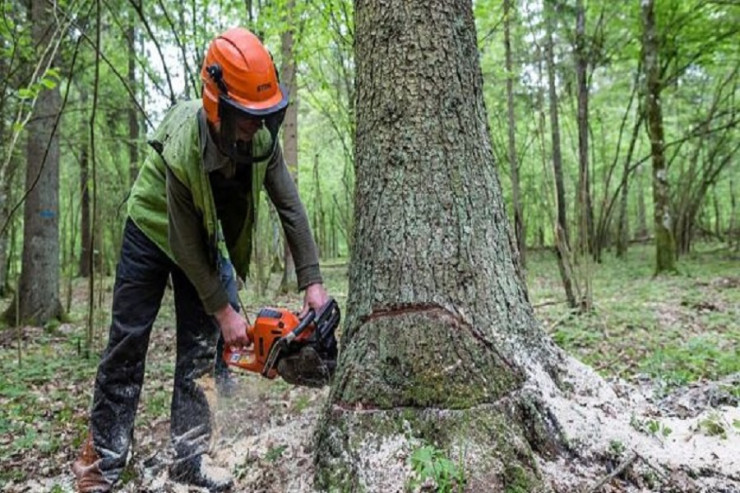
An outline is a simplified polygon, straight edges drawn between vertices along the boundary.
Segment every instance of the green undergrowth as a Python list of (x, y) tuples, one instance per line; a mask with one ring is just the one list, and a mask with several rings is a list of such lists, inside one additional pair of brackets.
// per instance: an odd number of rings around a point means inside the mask
[(638, 374), (644, 374), (655, 380), (666, 391), (681, 385), (704, 379), (715, 380), (740, 371), (740, 256), (724, 250), (699, 251), (680, 259), (678, 274), (653, 277), (653, 246), (632, 247), (625, 261), (606, 255), (603, 264), (591, 264), (594, 310), (588, 314), (573, 314), (566, 305), (553, 255), (548, 252), (536, 252), (529, 255), (528, 284), (532, 301), (539, 318), (556, 343), (606, 376), (632, 377)]

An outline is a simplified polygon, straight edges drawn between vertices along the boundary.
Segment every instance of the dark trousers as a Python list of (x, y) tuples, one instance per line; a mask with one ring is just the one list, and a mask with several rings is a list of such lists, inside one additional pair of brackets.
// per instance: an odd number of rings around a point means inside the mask
[[(125, 226), (120, 259), (117, 269), (113, 295), (112, 314), (108, 345), (99, 364), (95, 385), (91, 417), (91, 430), (96, 451), (101, 460), (100, 469), (111, 483), (117, 480), (124, 466), (133, 434), (134, 420), (143, 381), (146, 357), (151, 330), (160, 307), (168, 276), (172, 277), (176, 314), (176, 361), (171, 411), (171, 437), (178, 461), (201, 455), (208, 450), (211, 434), (211, 411), (199, 379), (213, 374), (216, 342), (220, 332), (214, 318), (206, 313), (195, 289), (182, 271), (129, 218)], [(224, 259), (221, 266), (222, 279), (229, 292), (232, 304), (236, 304), (236, 285), (230, 263)]]

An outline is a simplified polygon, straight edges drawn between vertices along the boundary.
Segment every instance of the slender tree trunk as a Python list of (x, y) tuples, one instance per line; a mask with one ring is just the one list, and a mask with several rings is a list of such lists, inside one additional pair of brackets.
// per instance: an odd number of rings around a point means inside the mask
[[(8, 289), (8, 276), (9, 272), (8, 265), (8, 252), (9, 240), (8, 233), (11, 228), (7, 228), (4, 233), (0, 236), (0, 297), (7, 297)], [(0, 182), (0, 228), (9, 221), (10, 203), (10, 194), (13, 177), (4, 172), (1, 176), (5, 179)], [(5, 138), (6, 122), (5, 118), (0, 118), (0, 142), (5, 143)], [(0, 60), (0, 73), (4, 73), (5, 59)], [(4, 162), (5, 157), (4, 152), (0, 152), (0, 162)]]
[[(642, 122), (641, 111), (638, 107), (636, 120), (633, 128), (628, 151), (624, 161), (622, 180), (622, 187), (620, 200), (618, 226), (616, 253), (617, 257), (622, 258), (626, 255), (629, 244), (629, 230), (628, 207), (630, 184), (630, 167), (639, 131)], [(641, 187), (638, 187), (638, 193), (642, 193)], [(643, 219), (644, 217), (644, 208), (643, 210)]]
[(550, 2), (545, 2), (547, 35), (545, 52), (546, 60), (550, 111), (552, 144), (552, 162), (555, 181), (557, 214), (555, 239), (556, 245), (555, 249), (562, 281), (568, 304), (571, 308), (579, 307), (574, 288), (574, 281), (570, 264), (570, 239), (566, 213), (565, 189), (563, 177), (558, 102), (555, 78), (554, 46), (553, 33), (555, 22), (555, 13)]
[[(27, 155), (26, 188), (28, 192), (24, 205), (24, 228), (22, 266), (19, 288), (18, 318), (21, 322), (40, 325), (61, 315), (62, 311), (59, 295), (59, 214), (58, 203), (60, 150), (59, 145), (59, 129), (55, 128), (58, 114), (61, 109), (59, 86), (41, 91), (34, 109), (34, 115), (27, 127)], [(33, 39), (38, 41), (39, 52), (51, 42), (50, 36), (53, 31), (54, 19), (49, 10), (52, 6), (41, 0), (32, 0), (31, 5), (31, 15)]]
[(580, 213), (579, 224), (580, 235), (579, 247), (583, 253), (592, 250), (593, 242), (593, 227), (592, 208), (590, 190), (589, 161), (589, 91), (587, 78), (588, 60), (588, 52), (585, 26), (586, 22), (583, 0), (577, 0), (576, 39), (576, 60), (578, 141), (579, 171), (579, 209)]
[(315, 189), (314, 204), (314, 212), (313, 229), (316, 240), (320, 258), (324, 256), (326, 247), (325, 214), (323, 200), (321, 189), (319, 167), (319, 154), (317, 153), (314, 157), (313, 176)]
[(538, 326), (518, 274), (509, 225), (495, 168), (483, 97), (472, 4), (442, 0), (365, 0), (355, 2), (357, 79), (356, 189), (354, 250), (350, 268), (350, 287), (339, 368), (323, 421), (317, 433), (316, 455), (318, 487), (334, 491), (399, 491), (398, 482), (407, 475), (397, 454), (411, 455), (415, 447), (430, 443), (448, 453), (453, 464), (463, 464), (467, 491), (544, 491), (533, 454), (556, 452), (560, 442), (556, 432), (547, 432), (536, 398), (523, 397), (528, 376), (523, 361), (548, 366), (557, 351)]
[(645, 198), (644, 175), (645, 170), (643, 166), (640, 166), (636, 172), (638, 217), (637, 216), (638, 225), (635, 234), (635, 238), (638, 240), (646, 240), (649, 236), (649, 232), (647, 224), (647, 208)]
[(576, 27), (576, 71), (578, 94), (578, 104), (577, 117), (578, 125), (579, 189), (578, 207), (579, 213), (579, 241), (578, 252), (582, 257), (582, 274), (583, 287), (579, 303), (582, 312), (589, 312), (592, 307), (592, 300), (589, 261), (590, 255), (593, 251), (593, 223), (590, 188), (589, 172), (588, 111), (589, 92), (587, 81), (588, 53), (587, 55), (585, 24), (585, 8), (582, 0), (577, 0), (576, 5), (577, 12)]
[(662, 86), (660, 71), (658, 35), (655, 22), (654, 5), (653, 0), (643, 0), (641, 4), (644, 30), (643, 35), (643, 47), (644, 65), (646, 73), (646, 83), (645, 104), (650, 142), (653, 167), (653, 185), (654, 223), (656, 254), (656, 264), (655, 273), (670, 272), (676, 271), (676, 247), (673, 235), (669, 188), (664, 152), (664, 137), (660, 94)]
[(722, 220), (722, 216), (720, 204), (717, 193), (716, 186), (714, 186), (712, 192), (712, 201), (714, 216), (713, 220), (714, 232), (715, 237), (720, 241), (723, 241)]
[[(9, 284), (8, 253), (9, 239), (7, 233), (0, 236), (0, 297), (5, 297), (8, 293)], [(7, 182), (0, 184), (0, 224), (5, 224), (9, 219), (9, 199), (10, 185), (12, 180), (7, 180)], [(10, 231), (9, 227), (6, 231)], [(0, 139), (3, 137), (0, 134)]]
[[(298, 184), (298, 101), (297, 78), (294, 53), (294, 29), (288, 29), (282, 33), (281, 44), (282, 58), (281, 75), (282, 79), (287, 86), (291, 97), (291, 101), (287, 109), (283, 126), (283, 157), (297, 188)], [(295, 264), (287, 241), (283, 241), (283, 256), (284, 264), (283, 275), (280, 283), (279, 292), (285, 293), (296, 290), (297, 285)], [(289, 0), (287, 8), (287, 25), (293, 25), (295, 8), (295, 0)]]
[[(90, 205), (89, 176), (89, 167), (88, 144), (87, 139), (83, 137), (83, 141), (80, 146), (80, 202), (81, 204), (80, 209), (81, 219), (80, 223), (81, 233), (81, 248), (80, 252), (78, 276), (87, 278), (90, 274), (90, 261), (91, 257), (90, 253), (91, 243), (91, 229), (92, 227)], [(79, 135), (86, 135), (83, 132)]]
[(734, 180), (730, 179), (729, 187), (730, 191), (731, 210), (730, 215), (730, 221), (728, 229), (728, 245), (732, 250), (733, 246), (733, 241), (735, 242), (734, 249), (736, 251), (740, 250), (740, 232), (736, 231), (737, 227), (737, 202), (735, 190), (735, 184)]
[(512, 55), (510, 33), (511, 20), (516, 14), (516, 4), (512, 5), (511, 0), (504, 0), (504, 32), (505, 60), (507, 76), (506, 80), (507, 102), (508, 136), (508, 152), (512, 189), (512, 198), (514, 213), (514, 229), (522, 267), (526, 266), (526, 232), (524, 227), (523, 212), (520, 193), (519, 166), (517, 161), (516, 138), (516, 129), (513, 87), (514, 74), (512, 67)]
[[(128, 117), (129, 157), (129, 173), (130, 185), (134, 182), (138, 173), (139, 159), (139, 135), (140, 131), (138, 110), (135, 104), (132, 101), (127, 109)], [(136, 94), (138, 85), (137, 81), (136, 60), (136, 32), (135, 23), (131, 20), (127, 29), (128, 69), (128, 83), (134, 94)], [(186, 82), (189, 77), (185, 77)]]

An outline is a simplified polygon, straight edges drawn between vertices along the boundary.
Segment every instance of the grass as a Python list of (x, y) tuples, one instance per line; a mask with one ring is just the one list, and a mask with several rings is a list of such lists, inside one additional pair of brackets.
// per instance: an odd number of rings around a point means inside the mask
[(661, 381), (671, 387), (702, 379), (716, 379), (740, 371), (740, 279), (737, 259), (724, 252), (699, 252), (681, 259), (678, 275), (652, 277), (652, 247), (632, 248), (625, 262), (607, 255), (604, 263), (593, 267), (593, 294), (595, 309), (589, 315), (570, 316), (559, 283), (558, 272), (549, 252), (537, 252), (529, 255), (528, 283), (533, 304), (545, 327), (560, 346), (594, 367), (605, 376), (614, 375), (627, 378), (640, 373)]
[[(606, 255), (604, 263), (591, 268), (595, 310), (589, 315), (572, 316), (565, 305), (556, 262), (551, 252), (528, 252), (528, 285), (530, 297), (542, 324), (561, 347), (598, 370), (602, 375), (629, 378), (641, 373), (658, 382), (666, 390), (701, 379), (717, 379), (740, 371), (740, 278), (737, 259), (724, 252), (701, 251), (680, 260), (680, 274), (653, 278), (652, 247), (634, 247), (624, 261)], [(22, 361), (19, 366), (16, 329), (0, 330), (0, 360), (3, 370), (0, 381), (0, 490), (11, 481), (21, 482), (31, 477), (52, 477), (67, 469), (86, 433), (87, 416), (98, 357), (104, 346), (110, 299), (102, 300), (96, 319), (95, 351), (90, 359), (83, 358), (86, 319), (85, 280), (76, 280), (70, 316), (73, 322), (53, 328), (24, 327), (21, 348)], [(143, 457), (166, 438), (174, 361), (174, 318), (171, 293), (168, 289), (150, 344), (145, 383), (137, 418), (137, 430), (144, 427)], [(259, 298), (250, 288), (239, 293), (252, 319), (261, 305), (278, 305), (299, 309), (303, 300), (296, 294), (273, 296), (281, 275), (274, 273), (267, 293)], [(322, 263), (325, 285), (344, 311), (347, 298), (347, 259), (340, 259)], [(266, 387), (266, 392), (284, 394), (290, 387), (276, 380)], [(299, 397), (290, 406), (298, 414), (310, 403)], [(710, 423), (705, 426), (705, 433), (718, 432)], [(283, 454), (278, 446), (273, 452), (276, 457)]]

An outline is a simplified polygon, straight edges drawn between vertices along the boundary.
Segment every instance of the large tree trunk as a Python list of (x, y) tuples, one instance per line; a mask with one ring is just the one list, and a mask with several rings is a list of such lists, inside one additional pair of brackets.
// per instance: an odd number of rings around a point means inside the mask
[(412, 447), (429, 442), (453, 454), (466, 454), (465, 473), (472, 491), (492, 491), (523, 483), (530, 492), (542, 489), (532, 453), (556, 453), (561, 443), (532, 396), (524, 397), (528, 363), (552, 367), (559, 354), (538, 327), (515, 264), (507, 218), (495, 169), (482, 93), (482, 84), (471, 5), (465, 2), (393, 0), (356, 2), (357, 115), (355, 248), (350, 269), (350, 289), (340, 365), (317, 446), (319, 486), (347, 491), (391, 491), (387, 486), (398, 480), (397, 471), (386, 464), (362, 461), (362, 455), (387, 444)]
[[(440, 0), (356, 0), (357, 101), (355, 242), (350, 268), (349, 293), (339, 366), (314, 443), (317, 487), (327, 491), (405, 491), (414, 467), (406, 460), (423, 446), (433, 447), (460, 473), (447, 478), (449, 491), (464, 482), (464, 491), (509, 492), (590, 491), (604, 471), (610, 445), (639, 451), (649, 465), (665, 463), (665, 445), (652, 437), (638, 440), (630, 422), (643, 420), (591, 371), (564, 355), (540, 329), (519, 276), (496, 172), (482, 91), (482, 82), (471, 2)], [(633, 470), (633, 477), (648, 473), (662, 491), (670, 472), (656, 476), (652, 469)], [(713, 451), (700, 447), (703, 461), (727, 446), (717, 439)], [(729, 460), (722, 485), (735, 486)]]
[(507, 75), (506, 81), (507, 103), (508, 137), (508, 152), (512, 189), (512, 200), (516, 241), (522, 266), (526, 266), (526, 232), (524, 227), (523, 212), (520, 190), (519, 165), (517, 160), (515, 110), (514, 105), (513, 86), (514, 74), (512, 68), (512, 56), (510, 34), (511, 19), (516, 15), (516, 4), (512, 5), (512, 0), (504, 0), (504, 29), (505, 63)]
[[(22, 267), (18, 296), (19, 320), (23, 323), (38, 325), (60, 316), (62, 311), (59, 295), (59, 251), (58, 218), (59, 163), (60, 153), (58, 133), (59, 129), (55, 127), (58, 113), (61, 109), (61, 98), (58, 86), (40, 93), (34, 109), (34, 116), (28, 123), (26, 188), (29, 192), (24, 205), (24, 227)], [(43, 49), (51, 41), (50, 36), (53, 31), (53, 18), (49, 10), (51, 6), (41, 0), (33, 0), (31, 14), (33, 37)]]
[(648, 133), (650, 140), (653, 169), (654, 226), (656, 253), (656, 274), (675, 271), (676, 247), (673, 234), (670, 201), (669, 186), (664, 151), (665, 146), (660, 95), (662, 84), (660, 72), (658, 36), (655, 21), (653, 0), (642, 0), (643, 30), (643, 49), (644, 65), (646, 73), (646, 83), (645, 104)]
[[(292, 29), (288, 29), (282, 34), (281, 43), (282, 64), (281, 69), (282, 79), (287, 86), (291, 97), (291, 101), (287, 109), (283, 126), (283, 154), (285, 162), (297, 187), (298, 184), (298, 103), (297, 78), (294, 53), (294, 33)], [(283, 254), (284, 266), (283, 273), (278, 292), (286, 293), (295, 290), (297, 286), (295, 264), (287, 241), (283, 241)], [(290, 0), (288, 4), (288, 25), (294, 22), (295, 0)]]

